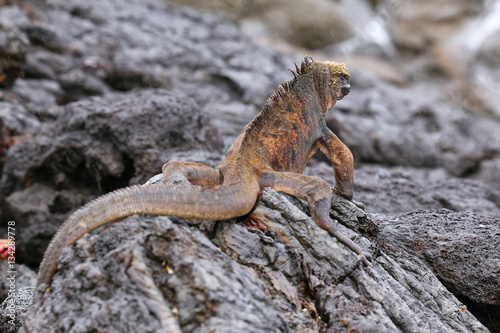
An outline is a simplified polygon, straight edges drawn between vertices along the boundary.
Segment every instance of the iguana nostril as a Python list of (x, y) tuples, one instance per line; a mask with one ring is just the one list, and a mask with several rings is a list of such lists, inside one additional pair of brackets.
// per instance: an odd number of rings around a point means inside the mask
[(342, 94), (345, 95), (349, 94), (350, 90), (350, 84), (346, 84), (342, 86), (341, 91)]

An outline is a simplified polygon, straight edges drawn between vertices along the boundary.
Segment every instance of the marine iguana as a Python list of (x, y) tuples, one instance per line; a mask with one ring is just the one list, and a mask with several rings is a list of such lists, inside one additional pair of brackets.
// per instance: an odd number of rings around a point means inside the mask
[(314, 61), (311, 57), (306, 56), (299, 67), (295, 64), (294, 78), (281, 84), (270, 97), (258, 116), (248, 124), (230, 148), (221, 165), (216, 169), (202, 164), (178, 161), (167, 162), (162, 168), (164, 185), (133, 186), (117, 190), (97, 198), (76, 211), (66, 220), (52, 239), (45, 253), (39, 269), (36, 286), (50, 283), (63, 248), (73, 244), (85, 234), (107, 223), (134, 214), (161, 215), (210, 220), (223, 220), (243, 216), (252, 211), (263, 188), (268, 187), (306, 200), (309, 206), (312, 219), (355, 253), (364, 264), (370, 266), (369, 255), (362, 252), (361, 248), (339, 231), (329, 215), (332, 190), (325, 180), (312, 176), (302, 175), (308, 161), (318, 150), (325, 154), (332, 162), (336, 181), (333, 191), (350, 200), (353, 196), (353, 157), (350, 151), (326, 125), (325, 116), (332, 107), (350, 91), (350, 74), (343, 63)]

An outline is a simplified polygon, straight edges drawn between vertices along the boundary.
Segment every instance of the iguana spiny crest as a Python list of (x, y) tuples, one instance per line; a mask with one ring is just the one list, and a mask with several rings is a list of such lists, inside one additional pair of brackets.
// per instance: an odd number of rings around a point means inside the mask
[(322, 102), (324, 114), (334, 106), (336, 100), (339, 100), (349, 93), (350, 89), (349, 81), (350, 75), (348, 70), (344, 63), (340, 63), (331, 61), (314, 61), (311, 56), (306, 56), (299, 67), (295, 63), (295, 70), (289, 69), (295, 77), (284, 82), (275, 90), (268, 100), (263, 110), (264, 112), (278, 102), (279, 103), (285, 96), (287, 92), (297, 84), (308, 86), (312, 83), (320, 96), (323, 96), (324, 100)]

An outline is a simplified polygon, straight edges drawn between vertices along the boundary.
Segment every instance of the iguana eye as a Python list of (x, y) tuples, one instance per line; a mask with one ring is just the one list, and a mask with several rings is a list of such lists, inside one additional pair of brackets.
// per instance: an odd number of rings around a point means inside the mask
[(349, 79), (347, 75), (342, 73), (343, 74), (339, 74), (340, 81), (341, 80), (343, 80), (344, 81)]

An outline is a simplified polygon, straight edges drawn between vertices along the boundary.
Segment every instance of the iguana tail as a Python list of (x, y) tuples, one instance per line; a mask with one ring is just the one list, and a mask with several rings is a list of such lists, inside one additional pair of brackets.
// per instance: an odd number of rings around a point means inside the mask
[(153, 185), (141, 186), (137, 185), (117, 190), (95, 199), (73, 213), (63, 224), (50, 242), (40, 266), (37, 278), (36, 288), (43, 283), (49, 284), (56, 269), (61, 252), (65, 247), (73, 244), (85, 234), (107, 223), (135, 214), (144, 214), (174, 216), (178, 217), (211, 220), (223, 220), (247, 214), (253, 207), (257, 199), (258, 193), (258, 187), (254, 190), (241, 184), (207, 187), (188, 185), (179, 186), (173, 185)]

